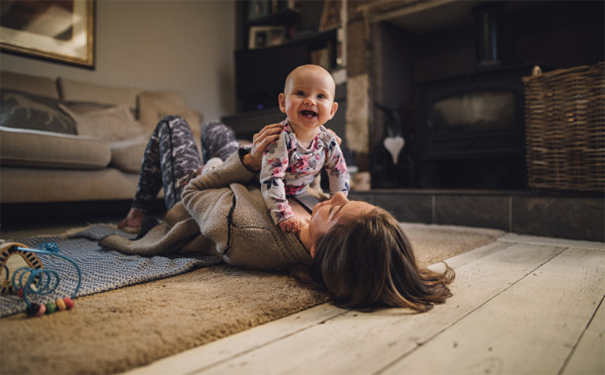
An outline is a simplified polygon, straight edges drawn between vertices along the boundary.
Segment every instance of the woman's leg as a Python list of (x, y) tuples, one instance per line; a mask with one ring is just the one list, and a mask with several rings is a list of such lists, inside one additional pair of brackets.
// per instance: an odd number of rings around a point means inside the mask
[(219, 158), (224, 162), (230, 155), (238, 150), (239, 146), (234, 133), (229, 127), (219, 122), (210, 122), (205, 124), (202, 130), (201, 142), (202, 144), (202, 155), (205, 165), (211, 158)]
[(131, 209), (125, 219), (120, 222), (119, 227), (135, 229), (139, 228), (149, 209), (151, 202), (155, 200), (161, 188), (164, 187), (164, 196), (166, 208), (169, 209), (180, 201), (182, 189), (197, 172), (201, 165), (201, 161), (198, 152), (191, 130), (183, 118), (175, 116), (167, 116), (159, 122), (152, 134), (144, 154), (139, 181)]

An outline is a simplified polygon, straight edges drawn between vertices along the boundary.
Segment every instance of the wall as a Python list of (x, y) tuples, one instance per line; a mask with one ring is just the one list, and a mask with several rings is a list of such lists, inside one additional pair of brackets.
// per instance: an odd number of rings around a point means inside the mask
[(96, 70), (91, 70), (2, 53), (0, 57), (0, 68), (4, 70), (55, 78), (59, 76), (87, 82), (124, 87), (135, 87), (151, 90), (177, 90), (185, 94), (188, 106), (204, 113), (204, 120), (218, 120), (221, 115), (233, 113), (235, 109), (233, 54), (235, 43), (235, 1), (203, 0), (188, 1), (104, 0), (96, 2)]

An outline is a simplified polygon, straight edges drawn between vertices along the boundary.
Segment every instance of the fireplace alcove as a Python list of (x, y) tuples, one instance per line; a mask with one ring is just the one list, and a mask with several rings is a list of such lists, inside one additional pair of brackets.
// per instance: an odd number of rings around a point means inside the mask
[[(522, 2), (451, 1), (444, 5), (409, 13), (401, 12), (397, 15), (383, 15), (370, 20), (368, 50), (370, 121), (369, 127), (370, 167), (373, 188), (472, 189), (507, 190), (527, 190), (524, 142), (523, 91), (522, 77), (530, 75), (535, 64), (545, 70), (593, 64), (603, 59), (602, 5), (597, 2)], [(392, 108), (399, 112), (401, 133), (407, 141), (396, 165), (382, 144), (393, 118), (376, 105)]]

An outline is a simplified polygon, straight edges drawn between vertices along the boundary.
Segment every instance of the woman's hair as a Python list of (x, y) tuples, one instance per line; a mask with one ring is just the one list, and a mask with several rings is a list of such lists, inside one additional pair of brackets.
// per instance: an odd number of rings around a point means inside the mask
[[(443, 303), (452, 295), (447, 285), (453, 281), (456, 273), (446, 263), (446, 269), (442, 274), (425, 268), (419, 269), (409, 241), (396, 219), (386, 211), (378, 207), (352, 223), (337, 224), (316, 242), (315, 256), (309, 270), (311, 278), (328, 292), (337, 306), (349, 308), (368, 308), (381, 306), (410, 308), (420, 312), (429, 310), (437, 303)], [(299, 281), (306, 282), (299, 275)]]

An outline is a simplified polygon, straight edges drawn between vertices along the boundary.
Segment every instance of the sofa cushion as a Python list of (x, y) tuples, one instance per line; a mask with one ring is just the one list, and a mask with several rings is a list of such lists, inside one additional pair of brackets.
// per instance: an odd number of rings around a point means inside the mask
[(139, 177), (138, 174), (124, 173), (114, 168), (109, 167), (98, 170), (48, 169), (21, 168), (17, 167), (3, 167), (0, 171), (0, 202), (5, 203), (42, 202), (63, 202), (117, 200), (132, 200), (135, 194)]
[(134, 111), (137, 107), (137, 97), (141, 90), (130, 88), (126, 88), (107, 86), (98, 84), (86, 83), (63, 78), (58, 78), (58, 86), (61, 100), (70, 101), (87, 102), (118, 105), (125, 105), (130, 109)]
[(33, 95), (20, 91), (8, 89), (3, 89), (1, 93), (0, 104), (0, 126), (15, 128), (38, 130), (69, 134), (76, 134), (76, 126), (75, 121), (63, 112), (59, 106), (58, 100), (56, 99)]
[(111, 156), (108, 144), (100, 140), (71, 135), (31, 130), (0, 127), (0, 160), (3, 166), (19, 166), (53, 168), (96, 169), (104, 168), (109, 164)]
[(110, 143), (109, 146), (111, 150), (111, 163), (117, 168), (125, 172), (136, 173), (140, 173), (144, 153), (149, 139), (146, 137), (137, 139)]
[(152, 95), (142, 95), (139, 98), (139, 118), (142, 125), (147, 128), (153, 130), (161, 119), (168, 115), (182, 116), (187, 122), (191, 128), (199, 152), (201, 152), (201, 122), (203, 117), (201, 113), (185, 106), (179, 105), (175, 102), (159, 100)]
[(197, 111), (182, 105), (176, 104), (172, 102), (157, 99), (151, 96), (145, 95), (141, 95), (139, 98), (139, 119), (142, 125), (150, 129), (154, 129), (158, 122), (167, 115), (182, 116), (188, 123), (193, 130), (197, 129), (201, 129), (201, 125), (202, 115)]
[(57, 90), (57, 86), (55, 80), (49, 78), (33, 76), (24, 74), (5, 71), (0, 71), (0, 83), (2, 90), (9, 89), (20, 91), (36, 95), (54, 99), (59, 99), (59, 95)]
[(123, 105), (95, 111), (91, 111), (83, 114), (79, 114), (69, 109), (66, 105), (58, 105), (75, 120), (77, 128), (77, 133), (82, 136), (86, 136), (103, 140), (110, 142), (137, 138), (146, 135), (147, 131), (139, 122), (135, 120), (127, 107)]
[(146, 99), (151, 99), (164, 102), (173, 106), (184, 107), (186, 106), (184, 96), (180, 92), (176, 91), (144, 91), (139, 94), (139, 101), (141, 98)]

